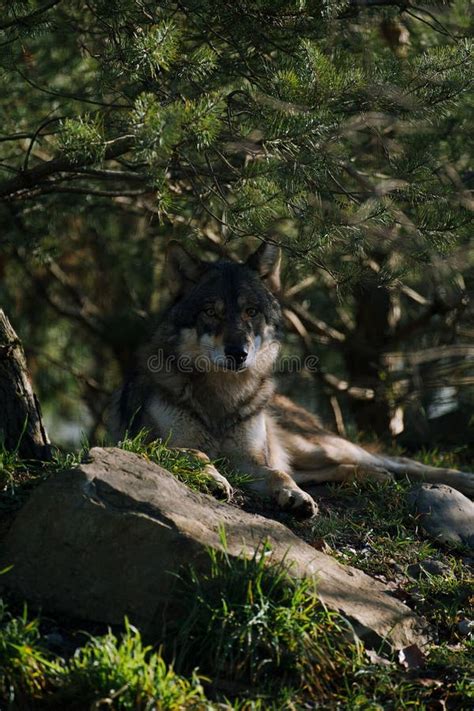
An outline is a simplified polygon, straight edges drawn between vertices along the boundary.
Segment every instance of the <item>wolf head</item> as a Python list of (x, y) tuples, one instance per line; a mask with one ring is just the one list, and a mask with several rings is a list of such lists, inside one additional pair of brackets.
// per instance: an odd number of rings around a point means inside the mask
[(167, 272), (169, 287), (174, 299), (170, 314), (176, 334), (176, 351), (199, 369), (238, 371), (250, 369), (267, 371), (278, 355), (281, 327), (281, 309), (274, 294), (279, 288), (280, 251), (278, 247), (264, 242), (244, 264), (229, 261), (203, 262), (192, 256), (178, 242), (171, 242), (167, 255)]

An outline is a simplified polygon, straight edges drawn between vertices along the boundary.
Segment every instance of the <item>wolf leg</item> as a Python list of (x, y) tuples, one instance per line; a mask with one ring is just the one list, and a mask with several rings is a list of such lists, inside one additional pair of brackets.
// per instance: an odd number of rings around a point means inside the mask
[(445, 484), (458, 490), (468, 496), (474, 497), (474, 473), (468, 472), (462, 472), (455, 469), (435, 467), (412, 460), (408, 458), (383, 456), (378, 456), (383, 466), (390, 472), (407, 476), (409, 480), (431, 483)]
[(192, 455), (205, 464), (203, 472), (210, 477), (215, 489), (224, 495), (227, 501), (231, 500), (233, 495), (233, 491), (232, 487), (228, 481), (217, 469), (212, 463), (209, 457), (203, 452), (197, 449), (178, 447), (173, 447), (175, 450), (187, 453)]
[(238, 469), (252, 476), (252, 480), (247, 483), (245, 487), (263, 496), (268, 496), (277, 503), (279, 508), (292, 513), (295, 517), (303, 519), (314, 517), (318, 512), (317, 504), (309, 494), (300, 489), (291, 475), (283, 471), (264, 466), (252, 461), (240, 461), (236, 464)]
[(387, 481), (393, 479), (392, 474), (384, 469), (375, 467), (371, 468), (366, 467), (362, 468), (360, 466), (349, 464), (337, 464), (315, 470), (294, 470), (293, 477), (297, 484), (323, 483), (326, 482), (339, 482), (355, 480)]
[(296, 481), (300, 483), (347, 480), (353, 477), (361, 479), (365, 478), (378, 479), (393, 475), (406, 476), (409, 480), (447, 484), (467, 495), (474, 496), (474, 474), (453, 469), (437, 468), (406, 458), (371, 454), (359, 446), (344, 439), (321, 431), (311, 442), (301, 436), (285, 432), (285, 444), (290, 456), (290, 461)]

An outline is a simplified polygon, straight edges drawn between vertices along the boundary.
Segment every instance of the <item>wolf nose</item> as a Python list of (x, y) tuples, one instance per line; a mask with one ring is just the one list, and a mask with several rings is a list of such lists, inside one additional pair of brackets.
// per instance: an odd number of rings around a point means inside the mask
[(228, 362), (231, 368), (237, 369), (243, 365), (247, 357), (248, 353), (243, 347), (235, 346), (227, 346), (225, 349), (225, 355)]

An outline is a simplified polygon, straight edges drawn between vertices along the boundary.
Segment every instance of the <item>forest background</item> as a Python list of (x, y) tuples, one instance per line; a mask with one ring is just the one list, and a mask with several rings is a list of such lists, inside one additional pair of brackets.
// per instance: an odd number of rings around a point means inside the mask
[(470, 2), (398, 2), (367, 0), (259, 0), (152, 2), (138, 0), (42, 1), (3, 2), (0, 24), (0, 302), (20, 336), (51, 437), (56, 443), (76, 446), (83, 432), (92, 442), (103, 436), (107, 399), (132, 366), (135, 349), (147, 337), (168, 296), (162, 270), (168, 238), (177, 238), (204, 258), (243, 257), (262, 240), (279, 241), (284, 251), (283, 303), (287, 332), (284, 354), (318, 357), (318, 368), (279, 375), (281, 389), (309, 405), (340, 433), (395, 441), (407, 449), (454, 446), (467, 456), (473, 443), (474, 269), (471, 229), (473, 171), (468, 142), (473, 132)]

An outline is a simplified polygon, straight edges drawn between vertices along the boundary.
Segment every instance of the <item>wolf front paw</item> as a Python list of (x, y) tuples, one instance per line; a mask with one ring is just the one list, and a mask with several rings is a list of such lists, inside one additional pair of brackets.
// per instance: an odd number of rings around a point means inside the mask
[(204, 471), (211, 479), (211, 486), (217, 493), (221, 494), (226, 501), (230, 501), (233, 496), (233, 489), (228, 480), (211, 464), (207, 464)]
[(279, 507), (283, 510), (292, 513), (296, 518), (303, 519), (308, 519), (317, 515), (318, 511), (318, 506), (312, 497), (301, 489), (285, 486), (276, 493), (276, 497)]

